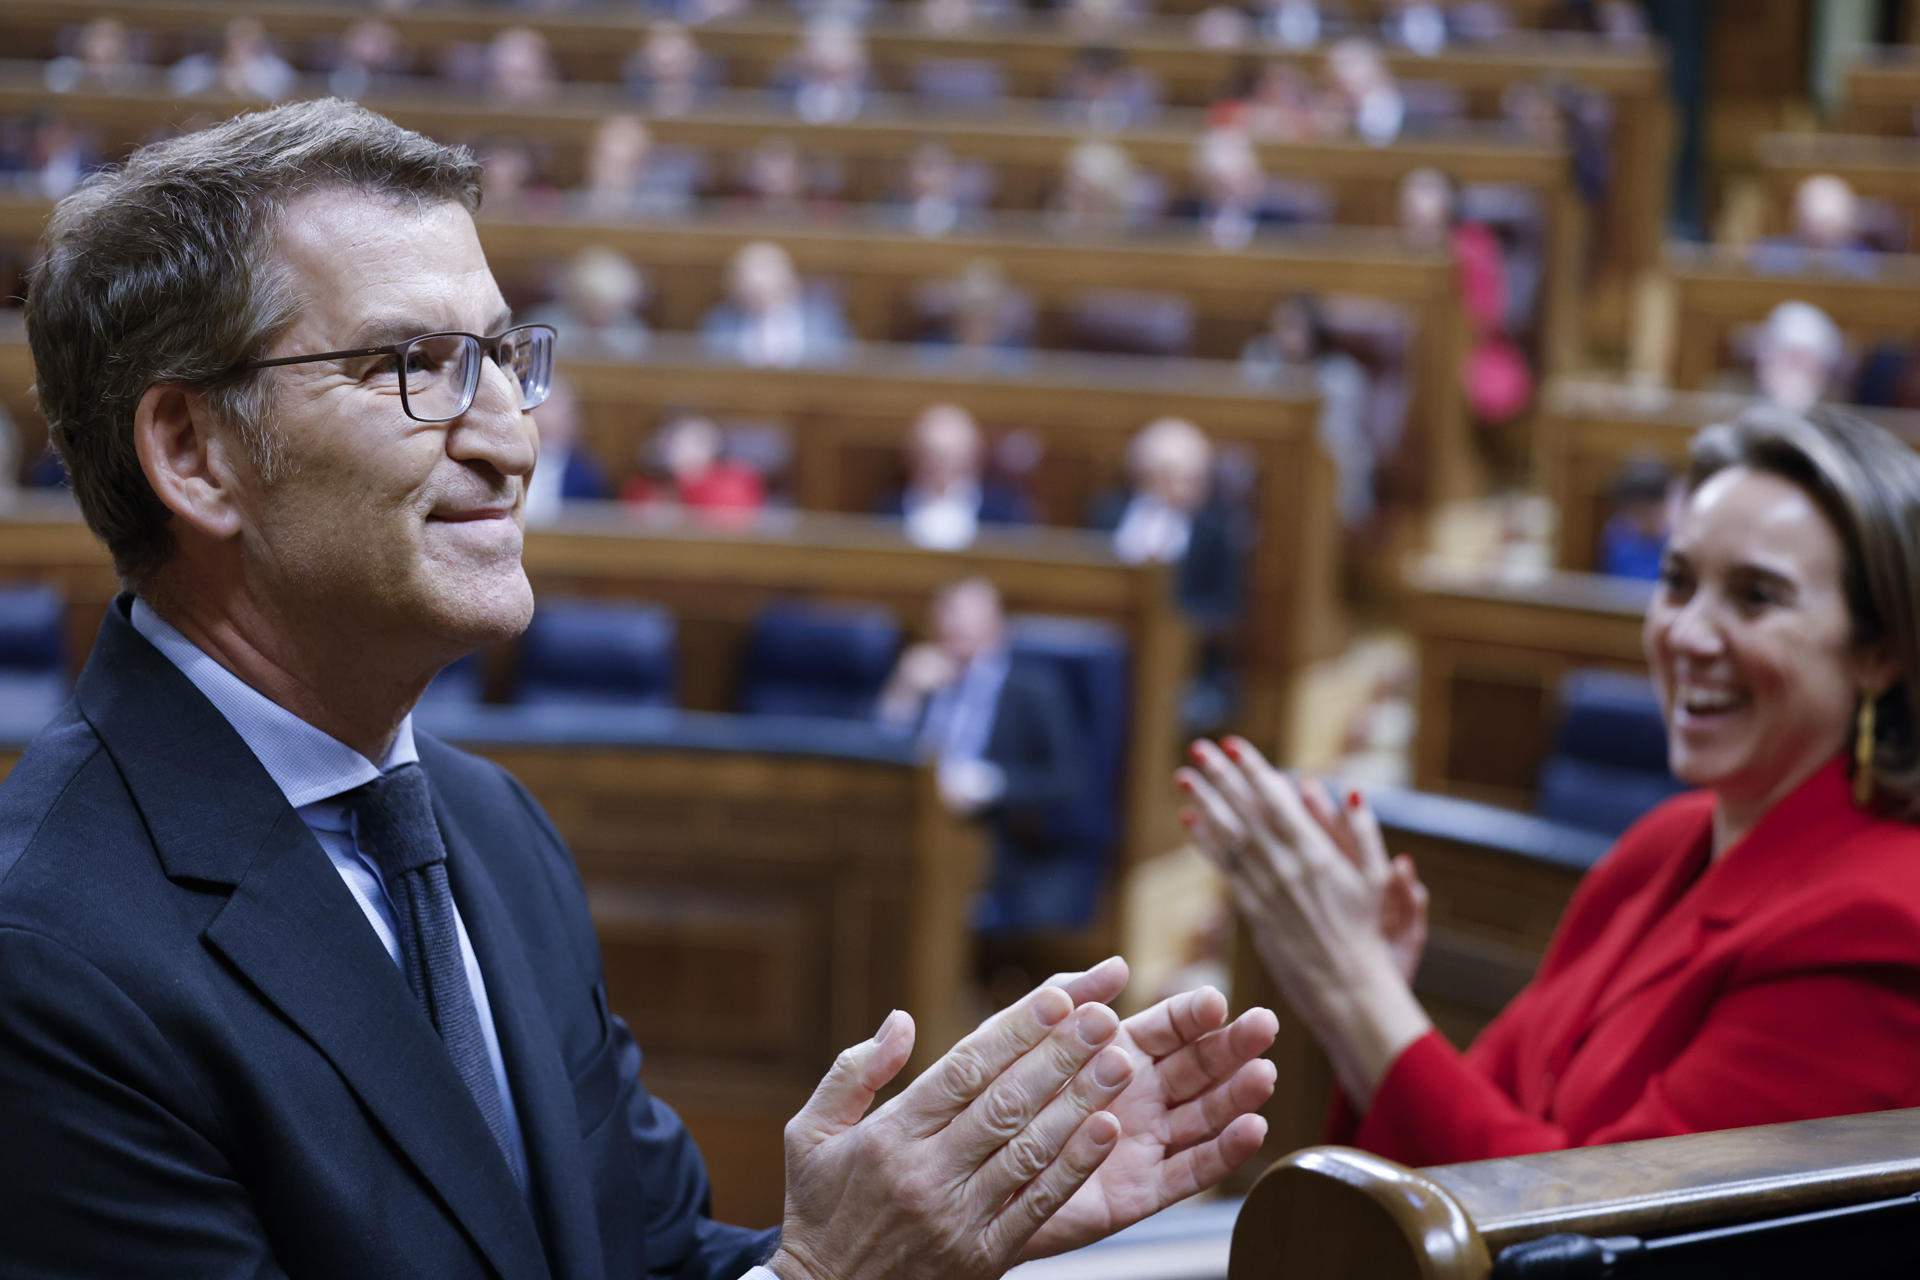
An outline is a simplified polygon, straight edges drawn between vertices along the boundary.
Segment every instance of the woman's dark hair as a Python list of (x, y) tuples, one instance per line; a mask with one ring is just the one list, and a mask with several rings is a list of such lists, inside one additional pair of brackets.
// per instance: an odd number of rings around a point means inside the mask
[(1887, 816), (1920, 821), (1920, 644), (1920, 610), (1916, 610), (1916, 583), (1920, 583), (1920, 458), (1909, 445), (1862, 418), (1822, 407), (1801, 415), (1771, 407), (1754, 407), (1732, 421), (1706, 428), (1693, 441), (1687, 487), (1690, 494), (1716, 473), (1735, 466), (1770, 474), (1794, 484), (1811, 498), (1837, 532), (1844, 548), (1843, 586), (1855, 646), (1874, 647), (1893, 663), (1894, 679), (1876, 698), (1873, 764), (1876, 804)]

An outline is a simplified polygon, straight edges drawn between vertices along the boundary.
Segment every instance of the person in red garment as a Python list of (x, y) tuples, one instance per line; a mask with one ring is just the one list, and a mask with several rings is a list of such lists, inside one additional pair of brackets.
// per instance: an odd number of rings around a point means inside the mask
[(1665, 717), (1672, 769), (1697, 789), (1665, 803), (1629, 829), (1578, 889), (1533, 981), (1463, 1054), (1435, 1031), (1409, 986), (1425, 934), (1425, 894), (1407, 859), (1390, 859), (1363, 799), (1289, 779), (1241, 739), (1195, 744), (1194, 766), (1177, 774), (1197, 840), (1225, 870), (1268, 970), (1331, 1057), (1339, 1085), (1332, 1136), (1415, 1167), (1920, 1104), (1920, 752), (1920, 628), (1913, 585), (1920, 579), (1920, 456), (1876, 427), (1834, 412), (1758, 409), (1696, 437), (1686, 496), (1645, 621), (1644, 645)]

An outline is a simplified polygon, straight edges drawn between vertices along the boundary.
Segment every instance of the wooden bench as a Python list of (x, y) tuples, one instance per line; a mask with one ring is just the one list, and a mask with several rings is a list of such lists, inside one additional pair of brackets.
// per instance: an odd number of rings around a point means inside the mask
[[(1598, 567), (1600, 538), (1609, 514), (1609, 488), (1623, 466), (1636, 459), (1658, 459), (1678, 474), (1684, 473), (1691, 441), (1701, 427), (1735, 417), (1752, 400), (1738, 395), (1703, 392), (1679, 392), (1598, 381), (1565, 380), (1548, 384), (1534, 428), (1537, 470), (1545, 493), (1553, 500), (1558, 516), (1554, 564), (1559, 569), (1590, 573)], [(1846, 411), (1866, 417), (1920, 447), (1920, 414), (1849, 406)]]
[[(1749, 1280), (1779, 1280), (1824, 1272), (1877, 1279), (1911, 1274), (1920, 1264), (1920, 1232), (1915, 1232), (1915, 1195), (1920, 1185), (1920, 1109), (1798, 1122), (1414, 1170), (1351, 1148), (1321, 1147), (1295, 1153), (1269, 1169), (1249, 1195), (1235, 1223), (1229, 1280), (1266, 1280), (1310, 1276), (1320, 1280), (1485, 1280), (1498, 1276), (1739, 1276)], [(1606, 1269), (1596, 1257), (1581, 1268), (1522, 1270), (1503, 1251), (1562, 1232), (1653, 1242), (1657, 1248)], [(1831, 1211), (1836, 1217), (1765, 1234), (1675, 1244), (1685, 1234)]]
[(1676, 245), (1669, 248), (1667, 274), (1672, 284), (1674, 349), (1670, 372), (1673, 385), (1688, 390), (1704, 389), (1725, 362), (1729, 336), (1737, 326), (1762, 322), (1774, 305), (1796, 299), (1818, 305), (1856, 342), (1920, 337), (1920, 310), (1914, 306), (1915, 290), (1920, 287), (1920, 256), (1882, 255), (1879, 274), (1866, 279), (1830, 274), (1782, 274), (1757, 271), (1741, 253)]
[(1773, 235), (1790, 231), (1794, 193), (1803, 180), (1819, 174), (1833, 174), (1845, 180), (1861, 198), (1884, 203), (1896, 213), (1906, 250), (1920, 249), (1920, 138), (1818, 133), (1771, 133), (1758, 138), (1755, 145), (1756, 176), (1761, 186), (1765, 218), (1764, 229)]
[[(1610, 152), (1615, 185), (1602, 216), (1600, 257), (1610, 289), (1657, 265), (1665, 209), (1670, 126), (1663, 53), (1570, 36), (1522, 34), (1495, 47), (1460, 48), (1429, 57), (1388, 49), (1387, 60), (1398, 77), (1455, 87), (1484, 115), (1513, 83), (1537, 78), (1577, 84), (1607, 95), (1615, 112)], [(881, 82), (903, 87), (914, 65), (928, 59), (972, 59), (1000, 64), (1009, 98), (1050, 99), (1084, 39), (1052, 24), (990, 25), (950, 36), (883, 17), (866, 28), (870, 59)], [(433, 52), (459, 41), (483, 42), (505, 27), (528, 24), (541, 30), (568, 76), (581, 81), (612, 82), (652, 21), (643, 15), (547, 14), (463, 9), (386, 15), (408, 49)], [(363, 12), (341, 6), (233, 5), (210, 0), (144, 4), (135, 19), (109, 0), (12, 0), (8, 29), (20, 35), (16, 56), (47, 54), (54, 32), (99, 14), (112, 14), (146, 30), (172, 35), (187, 31), (210, 32), (238, 12), (259, 18), (275, 38), (298, 43), (336, 36)], [(1317, 74), (1325, 49), (1215, 49), (1193, 43), (1183, 23), (1126, 35), (1111, 42), (1135, 64), (1156, 76), (1172, 106), (1203, 106), (1214, 101), (1249, 60), (1287, 62)], [(803, 25), (788, 12), (764, 8), (741, 18), (701, 25), (695, 35), (703, 50), (724, 59), (732, 85), (763, 86), (799, 44)]]
[(1420, 679), (1412, 763), (1416, 788), (1524, 810), (1531, 807), (1537, 770), (1550, 751), (1559, 682), (1569, 672), (1586, 667), (1643, 673), (1641, 625), (1651, 584), (1562, 571), (1508, 582), (1428, 563), (1413, 572), (1403, 604), (1405, 621), (1415, 640)]
[(1876, 47), (1851, 63), (1845, 74), (1842, 94), (1844, 105), (1837, 124), (1849, 131), (1897, 136), (1915, 133), (1915, 106), (1920, 103), (1920, 56), (1911, 45)]

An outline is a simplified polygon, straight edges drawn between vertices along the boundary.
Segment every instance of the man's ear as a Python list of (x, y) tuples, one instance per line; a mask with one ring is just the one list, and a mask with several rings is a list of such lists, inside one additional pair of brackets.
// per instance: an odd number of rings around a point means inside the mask
[(174, 517), (210, 539), (227, 539), (237, 534), (241, 524), (231, 435), (218, 430), (201, 394), (191, 388), (162, 383), (148, 387), (136, 407), (133, 424), (135, 448), (150, 487)]

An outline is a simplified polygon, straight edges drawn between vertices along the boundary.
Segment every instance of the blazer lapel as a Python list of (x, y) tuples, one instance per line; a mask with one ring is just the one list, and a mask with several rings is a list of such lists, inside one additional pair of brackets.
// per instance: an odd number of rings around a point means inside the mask
[(603, 1253), (595, 1214), (593, 1185), (582, 1158), (579, 1123), (572, 1087), (558, 1042), (549, 1024), (537, 1013), (545, 1006), (511, 919), (482, 858), (436, 789), (434, 807), (448, 849), (449, 873), (454, 895), (482, 970), (528, 1156), (532, 1196), (545, 1230), (555, 1275), (571, 1280), (596, 1280), (603, 1275)]
[(179, 671), (131, 628), (123, 596), (109, 613), (75, 696), (124, 778), (150, 829), (162, 866), (174, 878), (232, 887), (228, 901), (205, 930), (205, 939), (324, 1054), (502, 1275), (515, 1279), (547, 1275), (534, 1224), (481, 1116), (398, 971), (325, 854), (237, 733)]

